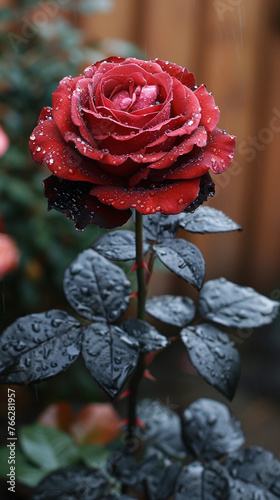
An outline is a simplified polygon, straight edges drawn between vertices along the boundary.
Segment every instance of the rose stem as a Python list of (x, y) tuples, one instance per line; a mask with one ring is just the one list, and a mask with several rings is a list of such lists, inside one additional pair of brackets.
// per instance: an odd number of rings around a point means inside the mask
[[(136, 222), (135, 226), (136, 242), (136, 259), (137, 269), (138, 297), (137, 319), (145, 320), (146, 285), (145, 274), (145, 269), (143, 266), (143, 216), (136, 211)], [(145, 369), (145, 358), (143, 353), (140, 353), (138, 364), (129, 384), (130, 393), (128, 400), (128, 432), (129, 442), (133, 444), (134, 433), (137, 418), (136, 411), (137, 396), (139, 385)]]

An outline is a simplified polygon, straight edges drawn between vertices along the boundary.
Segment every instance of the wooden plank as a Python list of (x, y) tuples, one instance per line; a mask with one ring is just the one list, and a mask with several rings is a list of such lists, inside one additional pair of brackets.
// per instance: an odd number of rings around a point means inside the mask
[[(259, 127), (255, 134), (258, 146), (261, 150), (258, 154), (255, 164), (251, 166), (251, 170), (253, 198), (251, 207), (252, 213), (252, 232), (251, 243), (247, 251), (250, 256), (250, 272), (254, 281), (258, 287), (270, 289), (280, 274), (280, 237), (279, 222), (280, 206), (279, 183), (280, 131), (280, 96), (279, 92), (280, 70), (280, 44), (279, 33), (271, 39), (267, 49), (267, 70), (264, 74), (270, 77), (265, 79), (262, 97), (265, 101), (266, 107), (258, 123)], [(280, 297), (280, 293), (278, 289), (278, 300)]]
[(165, 60), (169, 60), (178, 64), (189, 67), (190, 69), (195, 70), (196, 59), (194, 47), (197, 34), (196, 25), (196, 15), (198, 8), (199, 2), (195, 2), (183, 0), (174, 0), (170, 1), (156, 0), (146, 0), (144, 4), (145, 8), (143, 13), (144, 19), (142, 20), (143, 26), (141, 44), (147, 58), (152, 59), (157, 57)]
[(111, 38), (118, 38), (134, 42), (135, 40), (135, 34), (136, 12), (137, 2), (134, 0), (114, 0), (114, 6), (112, 10), (108, 12), (85, 16), (83, 20), (83, 25), (84, 29), (87, 33), (87, 37), (89, 41), (102, 40), (108, 37)]
[[(230, 133), (237, 135), (238, 139), (235, 161), (228, 171), (220, 176), (213, 176), (217, 189), (216, 196), (209, 204), (224, 211), (242, 225), (247, 223), (247, 208), (243, 207), (248, 197), (248, 193), (246, 164), (240, 146), (248, 137), (252, 129), (252, 112), (255, 106), (254, 95), (252, 91), (256, 84), (255, 75), (257, 64), (256, 42), (259, 36), (259, 26), (262, 20), (262, 0), (248, 0), (222, 14), (217, 9), (217, 3), (204, 3), (204, 14), (206, 18), (203, 25), (203, 40), (204, 52), (200, 51), (200, 56), (202, 60), (201, 71), (201, 80), (207, 84), (208, 90), (212, 91), (217, 104), (221, 111), (220, 128), (225, 129)], [(224, 275), (230, 279), (243, 281), (243, 277), (239, 271), (241, 267), (242, 248), (247, 244), (247, 236), (245, 231), (242, 235), (238, 234), (211, 236), (202, 242), (200, 237), (193, 238), (195, 242), (199, 242), (206, 254), (209, 277)]]

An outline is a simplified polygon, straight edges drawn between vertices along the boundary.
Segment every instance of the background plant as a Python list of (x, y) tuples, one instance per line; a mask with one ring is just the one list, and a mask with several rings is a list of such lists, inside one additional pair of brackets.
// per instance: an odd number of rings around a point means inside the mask
[[(43, 309), (46, 303), (58, 303), (63, 299), (60, 286), (62, 276), (61, 269), (74, 258), (76, 252), (88, 245), (95, 235), (101, 233), (94, 228), (86, 233), (79, 234), (61, 217), (54, 213), (46, 214), (46, 202), (42, 191), (41, 182), (46, 176), (46, 172), (32, 161), (28, 146), (29, 136), (36, 123), (42, 107), (47, 103), (51, 104), (51, 97), (60, 80), (67, 74), (78, 74), (85, 65), (107, 56), (97, 41), (87, 46), (84, 35), (78, 26), (79, 18), (90, 13), (104, 12), (114, 6), (113, 0), (85, 0), (77, 2), (70, 0), (51, 0), (47, 2), (39, 2), (32, 0), (17, 0), (13, 8), (0, 7), (0, 50), (1, 54), (0, 69), (0, 100), (1, 122), (10, 140), (10, 148), (1, 160), (0, 183), (0, 212), (3, 216), (7, 232), (18, 242), (22, 253), (20, 270), (12, 277), (7, 278), (5, 285), (5, 304), (1, 303), (0, 310), (2, 325), (8, 324), (15, 313), (14, 308), (16, 303), (17, 314), (21, 314), (29, 308)], [(137, 49), (121, 40), (120, 52), (137, 53)]]

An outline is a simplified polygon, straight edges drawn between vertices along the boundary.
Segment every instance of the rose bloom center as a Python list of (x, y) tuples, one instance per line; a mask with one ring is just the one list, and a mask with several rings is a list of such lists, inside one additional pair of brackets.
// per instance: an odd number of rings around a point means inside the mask
[(156, 100), (159, 92), (159, 85), (147, 85), (143, 87), (138, 86), (134, 89), (125, 90), (123, 89), (115, 93), (113, 92), (110, 97), (112, 102), (117, 109), (122, 111), (131, 112), (146, 108), (157, 104)]

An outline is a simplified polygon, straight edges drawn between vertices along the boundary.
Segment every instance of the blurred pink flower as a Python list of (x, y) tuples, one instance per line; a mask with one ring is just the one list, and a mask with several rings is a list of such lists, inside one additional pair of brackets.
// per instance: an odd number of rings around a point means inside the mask
[(9, 146), (9, 139), (7, 135), (4, 131), (2, 127), (0, 125), (0, 157), (2, 157), (6, 152)]
[(9, 236), (5, 234), (0, 233), (0, 280), (7, 274), (17, 268), (20, 256), (19, 250), (16, 244), (13, 239)]

